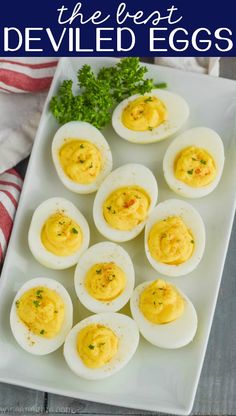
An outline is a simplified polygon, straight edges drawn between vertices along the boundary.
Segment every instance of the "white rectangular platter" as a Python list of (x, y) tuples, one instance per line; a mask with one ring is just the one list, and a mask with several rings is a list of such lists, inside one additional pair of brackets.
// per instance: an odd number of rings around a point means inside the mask
[[(73, 268), (65, 271), (53, 271), (42, 266), (32, 257), (27, 244), (27, 235), (32, 214), (35, 208), (44, 200), (50, 197), (59, 196), (67, 198), (76, 204), (89, 221), (91, 232), (91, 244), (104, 240), (95, 228), (92, 219), (92, 205), (94, 196), (79, 196), (65, 189), (58, 179), (52, 162), (50, 149), (52, 138), (57, 128), (57, 124), (48, 109), (50, 98), (55, 95), (62, 80), (71, 78), (76, 82), (76, 71), (85, 63), (89, 64), (96, 70), (105, 65), (115, 64), (115, 59), (86, 58), (62, 59), (60, 62), (49, 93), (39, 127), (24, 185), (12, 235), (0, 282), (0, 381), (82, 399), (141, 409), (186, 415), (191, 411), (204, 358), (216, 303), (234, 215), (236, 198), (236, 82), (156, 66), (148, 65), (148, 76), (153, 78), (157, 82), (167, 82), (169, 89), (182, 95), (189, 102), (191, 114), (186, 127), (205, 126), (215, 129), (222, 137), (225, 148), (226, 161), (222, 179), (216, 190), (210, 195), (201, 199), (190, 201), (200, 212), (206, 225), (207, 241), (203, 259), (195, 271), (186, 276), (169, 279), (187, 293), (195, 306), (198, 314), (199, 324), (195, 339), (190, 345), (178, 350), (164, 350), (153, 346), (142, 339), (135, 355), (125, 369), (108, 379), (97, 382), (85, 381), (75, 376), (68, 368), (63, 358), (62, 348), (47, 356), (39, 357), (28, 354), (17, 345), (10, 330), (9, 321), (9, 313), (11, 304), (16, 292), (25, 281), (34, 277), (43, 276), (57, 279), (69, 290), (74, 303), (74, 323), (89, 314), (76, 300), (73, 285)], [(171, 139), (158, 143), (144, 146), (131, 144), (117, 137), (110, 126), (103, 132), (113, 150), (114, 168), (128, 162), (139, 162), (151, 168), (157, 179), (159, 187), (159, 202), (176, 196), (166, 185), (162, 170), (162, 159)], [(133, 258), (136, 274), (136, 283), (156, 278), (157, 274), (150, 266), (144, 254), (143, 241), (143, 233), (137, 239), (123, 245)]]

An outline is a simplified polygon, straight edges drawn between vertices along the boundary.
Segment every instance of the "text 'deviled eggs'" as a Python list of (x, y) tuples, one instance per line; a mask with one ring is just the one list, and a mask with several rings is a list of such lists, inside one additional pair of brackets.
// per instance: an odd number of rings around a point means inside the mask
[(93, 213), (95, 224), (100, 233), (110, 240), (117, 242), (122, 242), (130, 240), (136, 237), (143, 229), (150, 213), (156, 204), (158, 193), (158, 188), (156, 180), (152, 172), (146, 167), (140, 164), (128, 164), (120, 167), (113, 171), (104, 181), (98, 191), (94, 200)]
[[(67, 363), (71, 370), (77, 375), (85, 379), (94, 380), (102, 379), (110, 376), (123, 368), (130, 361), (137, 349), (139, 341), (139, 333), (137, 325), (135, 321), (129, 317), (125, 315), (117, 313), (104, 313), (90, 316), (80, 322), (72, 328), (67, 337), (64, 346), (64, 356)], [(81, 331), (86, 329), (86, 327), (94, 328), (94, 335), (88, 336), (88, 344), (85, 339), (81, 347), (83, 354), (84, 361), (78, 351), (78, 337)], [(106, 329), (115, 337), (116, 344), (112, 343), (108, 337), (103, 335), (99, 336), (99, 329)], [(86, 365), (84, 360), (86, 359), (94, 362), (93, 367)], [(103, 365), (96, 366), (96, 361), (102, 358), (104, 363)]]
[(77, 208), (69, 201), (63, 198), (55, 197), (45, 201), (38, 206), (33, 215), (30, 226), (28, 236), (29, 247), (35, 259), (45, 266), (52, 269), (66, 269), (76, 264), (81, 254), (88, 248), (90, 236), (89, 226), (85, 218)]
[(208, 194), (214, 190), (218, 184), (222, 175), (224, 164), (224, 148), (223, 143), (219, 135), (212, 129), (204, 127), (198, 127), (186, 131), (174, 139), (166, 151), (163, 162), (164, 175), (167, 183), (172, 190), (185, 197), (192, 198), (202, 197)]
[(53, 139), (52, 146), (52, 157), (58, 176), (64, 185), (70, 190), (74, 192), (84, 194), (91, 193), (97, 190), (102, 182), (112, 169), (112, 156), (110, 148), (106, 140), (100, 131), (89, 123), (80, 121), (72, 121), (64, 125), (58, 129)]
[(95, 313), (104, 312), (115, 312), (121, 309), (129, 300), (134, 287), (135, 275), (133, 264), (129, 254), (120, 246), (114, 243), (108, 242), (101, 242), (89, 248), (80, 258), (76, 268), (74, 282), (77, 295), (82, 304), (89, 310)]
[[(43, 355), (51, 353), (60, 347), (64, 342), (66, 337), (72, 326), (73, 312), (72, 302), (68, 293), (64, 287), (58, 282), (52, 279), (40, 277), (28, 281), (20, 288), (15, 297), (11, 308), (10, 317), (10, 324), (13, 335), (20, 346), (28, 352), (37, 355)], [(17, 312), (21, 298), (28, 290), (33, 292), (28, 299), (21, 301), (25, 304), (22, 306), (25, 317), (27, 321), (27, 324), (21, 320)], [(55, 320), (55, 325), (57, 332), (54, 336), (47, 337), (46, 328), (53, 325), (53, 320)], [(63, 311), (62, 321), (58, 323), (58, 317), (60, 313), (60, 307)], [(51, 300), (47, 292), (49, 289), (52, 295), (59, 297)], [(34, 326), (41, 329), (38, 334), (33, 332)], [(33, 290), (35, 288), (35, 294)]]
[[(138, 94), (131, 96), (120, 103), (113, 112), (112, 123), (114, 129), (118, 135), (124, 139), (134, 143), (144, 144), (156, 142), (164, 139), (176, 133), (183, 125), (186, 121), (189, 115), (189, 107), (186, 101), (180, 96), (171, 92), (160, 89), (153, 89), (150, 93), (142, 95)], [(129, 112), (134, 125), (134, 126), (126, 126), (124, 116), (125, 112)], [(141, 128), (141, 122), (143, 122), (145, 126)], [(155, 101), (157, 105), (155, 109)]]
[(153, 268), (164, 275), (171, 276), (178, 276), (188, 274), (196, 268), (200, 261), (203, 255), (205, 247), (205, 227), (202, 219), (200, 215), (194, 207), (185, 201), (174, 199), (170, 199), (158, 204), (151, 214), (145, 228), (145, 251), (148, 259)]

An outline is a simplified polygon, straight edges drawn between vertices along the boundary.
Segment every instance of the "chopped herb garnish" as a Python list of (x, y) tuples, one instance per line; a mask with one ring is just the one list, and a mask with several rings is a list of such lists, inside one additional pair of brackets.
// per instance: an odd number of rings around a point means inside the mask
[(193, 173), (193, 169), (189, 170), (186, 172), (190, 175), (194, 174)]
[(112, 214), (116, 214), (116, 211), (114, 210), (113, 209)]
[(35, 307), (39, 307), (39, 301), (35, 300), (34, 302), (33, 300), (33, 303)]
[(148, 129), (150, 132), (151, 130), (152, 132), (153, 128), (149, 126)]
[(58, 313), (57, 309), (56, 311), (55, 309), (54, 313)]
[(37, 297), (40, 296), (43, 291), (44, 290), (37, 290), (36, 293)]
[(90, 170), (93, 166), (93, 163), (91, 163), (89, 167)]
[(57, 236), (61, 236), (63, 234), (59, 233), (58, 232)]
[(45, 330), (43, 328), (40, 332), (41, 335), (45, 334)]
[(78, 234), (78, 230), (77, 229), (73, 227), (71, 230), (73, 232), (71, 233)]
[(194, 161), (198, 160), (196, 158), (192, 157), (192, 160)]
[(91, 344), (87, 347), (92, 350), (96, 347), (95, 346)]
[(200, 160), (200, 163), (206, 165), (207, 162), (204, 160)]
[(156, 293), (156, 291), (152, 292), (152, 295), (155, 295)]
[(79, 162), (82, 164), (85, 163), (85, 160), (81, 160), (80, 158)]
[(83, 149), (84, 147), (84, 145), (82, 144), (80, 144), (80, 148)]
[(105, 345), (105, 342), (103, 342), (99, 344), (99, 347)]
[(154, 302), (153, 302), (155, 306), (156, 304), (155, 300)]
[(164, 303), (160, 302), (159, 301), (159, 305), (162, 305)]
[(153, 98), (151, 97), (149, 97), (145, 99), (144, 102), (152, 102), (153, 100)]
[(18, 309), (20, 302), (18, 299), (15, 303), (15, 304)]
[(106, 208), (108, 209), (107, 210), (111, 211), (111, 206), (110, 206)]
[(194, 244), (194, 240), (191, 240), (191, 243)]
[(96, 272), (96, 274), (101, 274), (102, 270), (103, 269), (97, 269)]

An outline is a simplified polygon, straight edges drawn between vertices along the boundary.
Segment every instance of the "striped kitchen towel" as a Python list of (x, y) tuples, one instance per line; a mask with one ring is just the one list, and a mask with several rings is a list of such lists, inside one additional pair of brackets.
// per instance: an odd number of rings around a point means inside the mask
[(15, 92), (19, 93), (26, 92), (36, 92), (43, 91), (48, 89), (51, 83), (57, 63), (57, 59), (53, 58), (9, 58), (11, 59), (0, 58), (0, 90), (7, 92)]
[(17, 207), (21, 189), (23, 182), (18, 173), (13, 169), (11, 169), (0, 175), (0, 263), (3, 261), (4, 255), (10, 236), (14, 218), (15, 212)]
[(13, 168), (16, 164), (29, 155), (31, 150), (34, 138), (47, 92), (52, 80), (57, 64), (58, 60), (54, 58), (0, 58), (0, 163), (0, 263), (2, 262), (10, 236), (14, 217), (18, 202), (22, 185), (22, 180), (18, 174)]

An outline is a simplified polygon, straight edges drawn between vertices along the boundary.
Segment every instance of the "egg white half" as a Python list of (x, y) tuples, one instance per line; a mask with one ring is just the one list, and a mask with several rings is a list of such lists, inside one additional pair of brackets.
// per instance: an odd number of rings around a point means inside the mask
[[(59, 178), (66, 187), (73, 192), (83, 194), (91, 193), (97, 190), (102, 182), (112, 169), (112, 154), (109, 146), (106, 140), (100, 131), (92, 125), (86, 122), (78, 121), (72, 121), (65, 124), (58, 129), (52, 141), (52, 157)], [(102, 161), (102, 167), (101, 171), (92, 183), (88, 184), (79, 184), (68, 177), (65, 173), (60, 163), (58, 155), (60, 149), (68, 140), (75, 139), (88, 141), (95, 145), (101, 153)]]
[[(125, 315), (117, 313), (110, 313), (106, 313), (93, 315), (83, 320), (73, 327), (66, 339), (64, 346), (64, 356), (67, 363), (70, 368), (76, 375), (89, 380), (96, 380), (103, 379), (112, 375), (121, 370), (125, 366), (126, 366), (135, 353), (139, 343), (139, 332), (138, 327), (135, 321), (129, 317)], [(102, 367), (96, 369), (92, 369), (86, 366), (81, 359), (77, 351), (76, 345), (76, 341), (79, 331), (90, 324), (99, 324), (110, 328), (118, 337), (118, 349), (117, 354), (113, 357), (111, 361)]]
[(184, 293), (178, 289), (179, 292), (184, 299), (185, 303), (185, 308), (182, 316), (174, 321), (166, 324), (154, 324), (147, 320), (139, 308), (140, 296), (144, 289), (154, 281), (143, 282), (143, 283), (136, 287), (132, 295), (130, 302), (131, 313), (139, 328), (140, 332), (145, 339), (152, 344), (161, 348), (174, 349), (183, 347), (192, 341), (196, 333), (198, 320), (196, 311), (192, 303)]
[[(176, 133), (185, 123), (189, 115), (189, 107), (186, 101), (180, 96), (172, 92), (161, 89), (153, 89), (151, 92), (143, 95), (136, 94), (122, 101), (115, 109), (112, 116), (112, 124), (114, 129), (119, 136), (126, 140), (134, 143), (145, 144), (156, 142), (164, 139)], [(165, 104), (168, 114), (167, 120), (151, 131), (133, 131), (125, 126), (122, 121), (122, 114), (124, 110), (129, 104), (129, 103), (142, 96), (146, 97), (155, 96)]]
[[(166, 182), (173, 191), (187, 198), (197, 198), (205, 196), (214, 190), (218, 184), (221, 178), (223, 172), (225, 156), (224, 155), (224, 146), (221, 138), (214, 130), (204, 127), (198, 127), (187, 130), (177, 137), (174, 140), (169, 146), (165, 154), (163, 161), (163, 169)], [(209, 184), (203, 187), (194, 188), (176, 178), (174, 172), (174, 166), (177, 155), (186, 148), (191, 146), (196, 146), (205, 150), (213, 157), (216, 167), (216, 175), (214, 180)]]
[(131, 230), (127, 231), (118, 230), (111, 227), (109, 225), (106, 221), (103, 214), (103, 204), (108, 196), (117, 189), (128, 186), (137, 186), (143, 188), (150, 197), (150, 205), (147, 218), (156, 204), (158, 195), (158, 187), (156, 179), (150, 169), (140, 164), (126, 164), (113, 171), (104, 181), (98, 191), (95, 198), (93, 208), (93, 216), (95, 224), (100, 233), (107, 238), (115, 242), (122, 242), (130, 240), (136, 237), (141, 232), (145, 225), (147, 219)]
[[(89, 227), (87, 221), (80, 211), (69, 201), (63, 198), (55, 197), (43, 202), (38, 206), (33, 215), (29, 229), (28, 238), (29, 247), (33, 255), (38, 262), (51, 269), (66, 269), (76, 264), (80, 256), (89, 246), (90, 234)], [(81, 229), (82, 235), (82, 242), (81, 246), (77, 252), (69, 256), (59, 256), (52, 253), (45, 248), (41, 240), (41, 232), (44, 225), (48, 218), (55, 213), (64, 210), (64, 214), (77, 222)]]
[[(76, 293), (81, 303), (89, 310), (95, 313), (110, 312), (115, 312), (121, 309), (129, 300), (134, 289), (135, 275), (133, 264), (129, 254), (120, 246), (111, 242), (101, 242), (90, 247), (80, 258), (75, 270), (74, 281)], [(92, 297), (88, 292), (85, 286), (85, 277), (92, 266), (97, 263), (109, 263), (112, 262), (122, 269), (126, 277), (126, 285), (124, 291), (115, 299), (109, 302), (99, 301)]]
[[(157, 207), (152, 211), (145, 228), (145, 251), (148, 259), (153, 268), (163, 275), (172, 276), (178, 276), (185, 275), (193, 271), (197, 266), (201, 260), (205, 249), (205, 240), (206, 240), (204, 223), (200, 215), (194, 207), (188, 203), (184, 201), (176, 199), (169, 199), (157, 205)], [(177, 265), (172, 265), (161, 263), (152, 257), (148, 245), (148, 239), (151, 228), (156, 223), (171, 216), (176, 216), (180, 217), (191, 232), (194, 240), (194, 250), (192, 256), (184, 263)]]
[[(71, 329), (73, 322), (73, 308), (71, 299), (66, 289), (57, 281), (49, 278), (39, 277), (40, 278), (35, 278), (28, 281), (23, 285), (17, 293), (13, 301), (10, 314), (10, 324), (13, 336), (14, 336), (17, 342), (23, 349), (32, 354), (39, 355), (46, 355), (58, 349), (64, 342), (67, 335)], [(39, 286), (46, 287), (57, 292), (64, 302), (65, 310), (65, 318), (60, 332), (53, 338), (49, 339), (36, 335), (30, 331), (24, 323), (20, 319), (17, 314), (16, 302), (26, 291)]]

